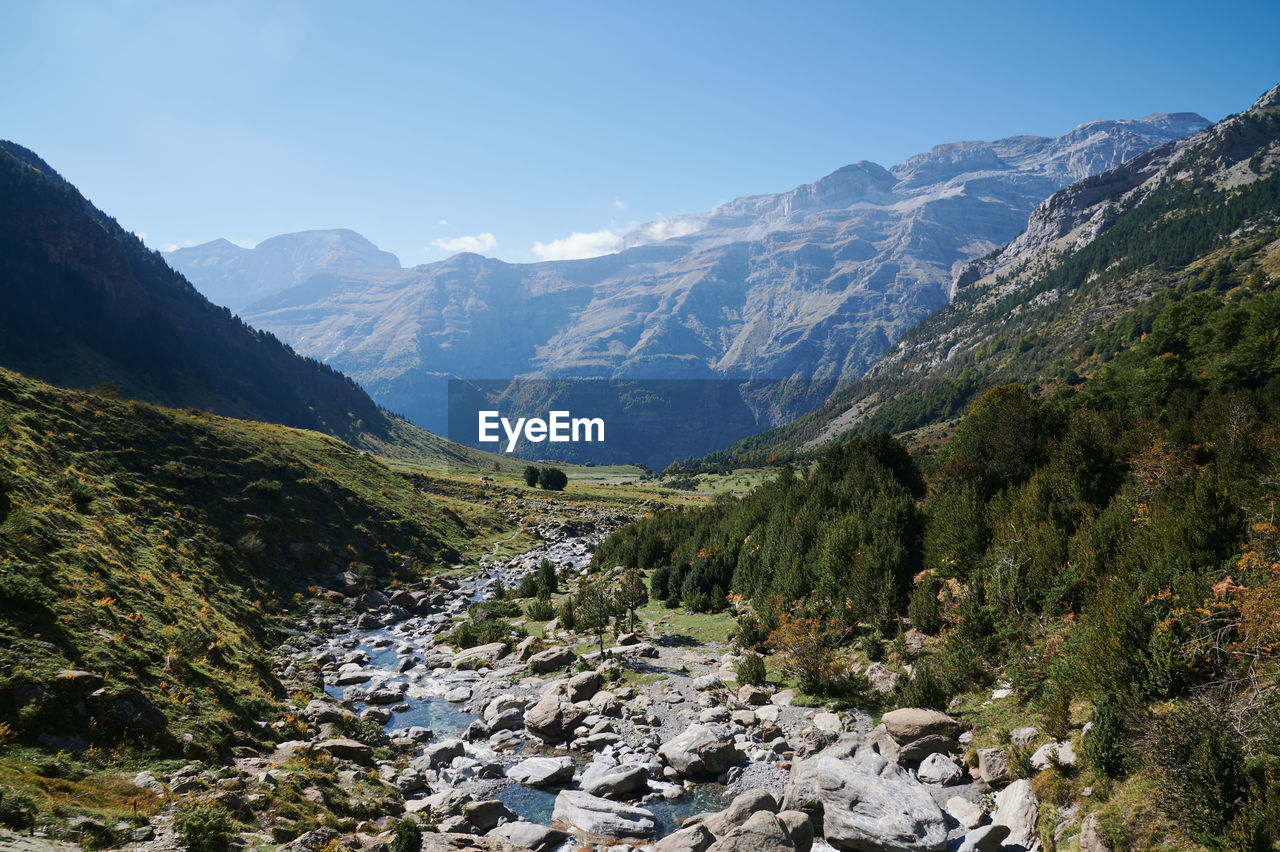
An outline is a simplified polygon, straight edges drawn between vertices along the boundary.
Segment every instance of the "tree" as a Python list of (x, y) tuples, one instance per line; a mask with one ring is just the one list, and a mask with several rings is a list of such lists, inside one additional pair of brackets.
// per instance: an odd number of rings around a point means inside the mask
[(639, 569), (633, 567), (626, 570), (623, 576), (621, 586), (618, 592), (618, 600), (621, 607), (628, 614), (629, 630), (635, 630), (635, 610), (645, 605), (649, 599), (648, 590), (642, 574)]
[(539, 564), (538, 579), (538, 585), (540, 593), (544, 592), (548, 594), (553, 594), (557, 592), (557, 578), (554, 564), (548, 559), (543, 558)]
[(527, 487), (534, 487), (539, 483), (540, 471), (536, 466), (530, 465), (524, 469), (524, 477)]
[(606, 588), (604, 581), (601, 577), (583, 578), (578, 594), (574, 612), (577, 625), (580, 629), (597, 637), (602, 655), (604, 650), (603, 636), (610, 626), (612, 619), (621, 612), (616, 595)]
[(537, 479), (537, 483), (542, 489), (547, 490), (561, 491), (566, 487), (568, 480), (567, 476), (561, 469), (549, 467), (540, 469)]

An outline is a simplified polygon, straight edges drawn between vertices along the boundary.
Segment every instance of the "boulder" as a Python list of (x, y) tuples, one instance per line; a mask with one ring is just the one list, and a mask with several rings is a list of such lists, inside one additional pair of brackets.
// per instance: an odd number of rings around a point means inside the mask
[(941, 753), (933, 753), (922, 761), (917, 771), (917, 776), (922, 782), (943, 785), (948, 785), (959, 783), (964, 775), (964, 770), (945, 754)]
[(954, 852), (1001, 852), (1005, 841), (1009, 834), (1009, 827), (997, 825), (987, 825), (968, 831)]
[(1079, 839), (1079, 846), (1080, 852), (1113, 852), (1102, 838), (1100, 828), (1100, 820), (1097, 812), (1088, 814), (1082, 821)]
[(497, 800), (486, 800), (468, 803), (464, 806), (462, 816), (482, 833), (488, 832), (503, 822), (512, 822), (519, 819), (505, 804)]
[(625, 764), (616, 766), (605, 763), (596, 762), (589, 765), (583, 773), (579, 783), (582, 790), (594, 796), (612, 798), (625, 798), (648, 791), (649, 770), (644, 766), (639, 764)]
[(775, 814), (778, 810), (778, 803), (772, 795), (764, 790), (750, 790), (735, 797), (727, 808), (702, 820), (703, 824), (717, 837), (722, 837), (735, 828), (742, 825), (756, 812), (763, 811)]
[(960, 796), (952, 796), (944, 805), (945, 811), (953, 817), (959, 825), (967, 829), (975, 828), (982, 823), (985, 816), (981, 805)]
[(895, 739), (890, 735), (882, 723), (868, 733), (866, 741), (868, 747), (888, 760), (897, 762), (900, 751), (900, 747)]
[(925, 787), (914, 780), (900, 767), (864, 745), (849, 759), (824, 753), (798, 761), (793, 765), (782, 805), (784, 810), (799, 810), (810, 816), (816, 833), (834, 848), (845, 850), (913, 850), (917, 852), (942, 852), (947, 837), (946, 818)]
[(552, 817), (552, 827), (575, 834), (585, 843), (600, 844), (630, 843), (636, 845), (651, 840), (656, 834), (656, 820), (650, 811), (594, 796), (582, 791), (563, 790), (559, 793), (555, 801)]
[(954, 737), (960, 732), (960, 723), (943, 713), (934, 710), (919, 708), (901, 708), (884, 714), (881, 719), (888, 733), (901, 745), (931, 734), (946, 737)]
[(578, 674), (570, 678), (565, 685), (565, 695), (570, 702), (586, 701), (593, 697), (601, 688), (604, 681), (598, 671), (587, 671)]
[(527, 787), (558, 787), (573, 781), (573, 761), (565, 757), (529, 757), (507, 770), (507, 777), (518, 784), (523, 784)]
[(769, 703), (769, 693), (760, 687), (752, 684), (745, 684), (738, 689), (738, 698), (742, 703), (753, 706), (763, 705)]
[(1039, 735), (1039, 731), (1037, 728), (1028, 726), (1013, 729), (1010, 733), (1010, 742), (1015, 745), (1020, 746), (1026, 746), (1031, 744)]
[(890, 694), (895, 691), (899, 677), (898, 673), (892, 671), (879, 662), (869, 664), (865, 674), (871, 687), (881, 694)]
[(1063, 766), (1076, 766), (1076, 757), (1073, 744), (1069, 741), (1064, 741), (1048, 743), (1039, 747), (1033, 754), (1030, 760), (1032, 767), (1041, 771), (1049, 768), (1054, 761)]
[(518, 847), (530, 849), (536, 852), (547, 852), (560, 846), (568, 836), (565, 832), (526, 821), (515, 821), (505, 823), (488, 832), (486, 836), (499, 838)]
[(455, 759), (465, 754), (465, 748), (461, 739), (451, 738), (427, 746), (423, 751), (423, 756), (432, 768), (437, 769), (450, 766)]
[(114, 692), (105, 687), (92, 692), (85, 700), (90, 717), (106, 726), (145, 735), (153, 735), (164, 731), (168, 723), (167, 717), (136, 687), (126, 687)]
[(702, 691), (724, 687), (723, 681), (715, 674), (710, 674), (701, 676), (692, 680), (691, 685), (695, 690)]
[(545, 742), (550, 743), (562, 742), (572, 736), (574, 730), (587, 715), (585, 711), (555, 696), (547, 696), (527, 710), (524, 715), (524, 723), (527, 730)]
[(492, 700), (486, 707), (482, 715), (485, 724), (490, 724), (509, 710), (515, 709), (523, 712), (527, 706), (528, 702), (525, 698), (509, 695), (502, 695)]
[(454, 656), (452, 664), (453, 668), (471, 667), (477, 663), (481, 663), (492, 666), (508, 652), (507, 644), (503, 642), (495, 642), (484, 645), (477, 646), (460, 651)]
[(1039, 801), (1028, 780), (1020, 779), (1012, 783), (997, 795), (992, 820), (994, 826), (1007, 826), (1009, 830), (1006, 845), (1017, 845), (1027, 852), (1040, 852), (1042, 846), (1036, 826), (1039, 813)]
[(773, 852), (773, 850), (794, 850), (796, 846), (785, 824), (769, 811), (757, 811), (744, 824), (733, 829), (709, 848), (708, 852)]
[(1010, 770), (1007, 756), (1004, 750), (1000, 748), (978, 749), (979, 764), (978, 769), (978, 776), (985, 782), (992, 785), (1002, 784), (1010, 779)]
[(828, 712), (820, 712), (815, 715), (813, 719), (813, 726), (818, 729), (833, 732), (838, 734), (844, 732), (844, 724), (838, 715)]
[(531, 670), (537, 673), (546, 673), (558, 670), (571, 665), (576, 662), (577, 656), (570, 648), (559, 646), (536, 653), (529, 657), (528, 664)]
[(959, 747), (957, 742), (953, 739), (936, 735), (928, 735), (901, 746), (897, 758), (900, 763), (917, 763), (934, 754), (948, 754), (956, 751)]
[(654, 852), (703, 852), (715, 842), (715, 838), (705, 826), (699, 823), (679, 830), (668, 835), (657, 842), (653, 847)]
[(724, 771), (741, 760), (742, 756), (737, 747), (731, 734), (721, 726), (695, 724), (689, 726), (683, 733), (663, 744), (658, 750), (663, 759), (681, 776), (715, 775)]
[(335, 738), (319, 742), (317, 748), (328, 752), (335, 757), (360, 762), (366, 762), (372, 759), (372, 749), (367, 745), (351, 739), (341, 738)]
[(798, 852), (810, 852), (814, 839), (814, 830), (812, 822), (808, 815), (800, 811), (790, 810), (785, 810), (777, 813), (777, 817), (787, 828)]

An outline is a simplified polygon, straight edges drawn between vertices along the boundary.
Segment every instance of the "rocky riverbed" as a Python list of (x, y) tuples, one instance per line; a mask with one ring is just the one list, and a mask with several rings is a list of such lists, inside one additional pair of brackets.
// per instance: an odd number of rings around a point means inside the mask
[[(735, 684), (732, 650), (714, 645), (692, 647), (654, 623), (618, 637), (603, 656), (552, 621), (543, 632), (510, 647), (504, 642), (457, 650), (442, 641), (453, 620), (501, 583), (510, 587), (548, 558), (570, 579), (589, 562), (593, 543), (611, 527), (610, 519), (541, 527), (542, 546), (513, 559), (488, 561), (461, 579), (441, 578), (388, 590), (356, 593), (354, 577), (338, 578), (321, 596), (353, 613), (343, 620), (316, 619), (281, 649), (281, 680), (293, 689), (324, 690), (299, 711), (305, 736), (280, 742), (270, 754), (243, 752), (233, 762), (247, 789), (280, 783), (279, 767), (299, 755), (322, 753), (349, 788), (362, 776), (376, 779), (387, 791), (373, 816), (345, 835), (327, 826), (297, 835), (287, 821), (265, 826), (261, 840), (281, 842), (280, 850), (386, 848), (397, 819), (414, 819), (435, 830), (426, 835), (428, 847), (556, 849), (652, 847), (663, 852), (744, 849), (962, 850), (1037, 849), (1038, 802), (1026, 781), (1012, 782), (999, 750), (985, 750), (976, 769), (957, 760), (968, 735), (954, 719), (936, 711), (908, 707), (884, 715), (881, 725), (857, 711), (834, 713), (794, 705), (791, 691)], [(378, 748), (343, 733), (361, 725), (384, 727), (391, 745)], [(180, 790), (182, 777), (170, 777), (162, 787)], [(168, 848), (163, 837), (138, 848)], [(1074, 760), (1066, 745), (1057, 759)]]

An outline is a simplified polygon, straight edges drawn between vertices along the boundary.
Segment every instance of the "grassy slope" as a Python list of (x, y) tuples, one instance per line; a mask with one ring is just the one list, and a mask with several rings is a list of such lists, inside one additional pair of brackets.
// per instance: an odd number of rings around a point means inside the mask
[[(12, 685), (34, 681), (50, 692), (49, 707), (57, 707), (57, 669), (84, 668), (105, 675), (110, 685), (136, 685), (169, 716), (172, 734), (197, 733), (199, 742), (217, 742), (234, 727), (262, 712), (275, 689), (260, 648), (270, 614), (288, 603), (295, 592), (353, 567), (385, 580), (434, 570), (506, 532), (506, 522), (476, 503), (428, 494), (372, 456), (318, 433), (123, 402), (56, 388), (0, 370), (0, 451), (12, 506), (0, 530), (0, 694), (13, 698)], [(77, 729), (76, 720), (13, 708), (6, 721), (20, 734), (29, 727)]]

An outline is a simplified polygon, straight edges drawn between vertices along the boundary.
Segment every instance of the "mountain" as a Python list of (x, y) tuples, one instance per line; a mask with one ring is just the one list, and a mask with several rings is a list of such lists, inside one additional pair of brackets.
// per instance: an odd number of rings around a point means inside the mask
[[(810, 391), (794, 393), (788, 405), (761, 405), (741, 435), (777, 423), (822, 401), (836, 383), (857, 378), (912, 324), (949, 300), (957, 265), (988, 253), (1016, 236), (1033, 207), (1058, 188), (1203, 128), (1208, 123), (1194, 114), (1179, 113), (1126, 121), (1094, 121), (1056, 138), (1030, 136), (942, 145), (889, 169), (862, 161), (787, 193), (740, 198), (704, 214), (649, 223), (627, 234), (621, 252), (584, 260), (512, 264), (467, 253), (405, 271), (366, 264), (299, 265), (253, 283), (242, 276), (258, 262), (234, 261), (224, 241), (183, 250), (168, 259), (204, 291), (269, 292), (240, 312), (246, 320), (355, 377), (380, 403), (429, 428), (444, 428), (444, 377), (503, 378), (525, 375), (645, 378), (757, 378), (817, 381)], [(292, 235), (290, 239), (310, 243), (315, 235)], [(688, 454), (670, 445), (671, 458)]]
[(200, 291), (213, 302), (238, 313), (253, 302), (324, 272), (340, 272), (345, 269), (401, 269), (400, 262), (395, 255), (381, 250), (354, 231), (339, 229), (284, 235), (266, 240), (250, 251), (222, 238), (195, 248), (181, 248), (167, 254), (166, 258), (172, 266), (200, 279)]
[(957, 270), (955, 299), (903, 335), (860, 381), (836, 393), (823, 407), (785, 426), (742, 442), (714, 460), (814, 450), (848, 432), (865, 433), (884, 428), (928, 443), (943, 436), (969, 403), (990, 387), (1015, 381), (1049, 390), (1078, 387), (1092, 377), (1105, 374), (1111, 361), (1143, 341), (1163, 309), (1204, 291), (1217, 296), (1244, 285), (1255, 293), (1275, 285), (1275, 227), (1280, 218), (1280, 89), (1265, 93), (1252, 107), (1188, 138), (1161, 145), (1114, 169), (1079, 181), (1036, 206), (1020, 235), (1001, 250)]

